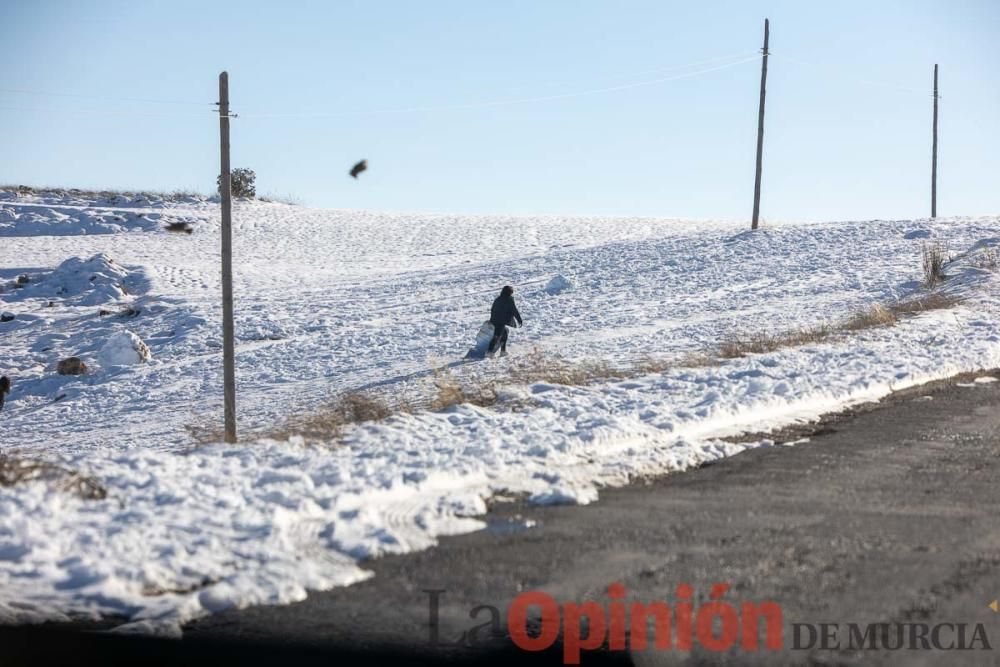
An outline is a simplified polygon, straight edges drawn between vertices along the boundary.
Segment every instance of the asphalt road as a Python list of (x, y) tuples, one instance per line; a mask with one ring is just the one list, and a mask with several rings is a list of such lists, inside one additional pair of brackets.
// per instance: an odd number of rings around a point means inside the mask
[[(603, 653), (596, 658), (631, 658), (637, 664), (863, 664), (867, 665), (1000, 664), (1000, 615), (987, 607), (1000, 593), (1000, 381), (971, 384), (972, 375), (895, 394), (883, 401), (775, 435), (780, 442), (810, 435), (809, 442), (751, 450), (699, 469), (604, 492), (593, 506), (530, 507), (520, 503), (500, 503), (489, 514), (490, 530), (441, 540), (439, 546), (424, 552), (370, 561), (373, 579), (351, 587), (313, 594), (301, 603), (280, 607), (258, 607), (214, 615), (185, 628), (186, 641), (204, 639), (264, 640), (300, 646), (398, 647), (406, 651), (435, 651), (462, 656), (486, 646), (510, 646), (510, 638), (476, 638), (468, 649), (452, 645), (463, 632), (490, 619), (486, 609), (474, 620), (468, 614), (479, 604), (505, 610), (519, 591), (543, 590), (561, 601), (606, 600), (606, 586), (620, 581), (635, 600), (676, 602), (676, 586), (690, 583), (698, 600), (705, 600), (714, 582), (732, 584), (724, 599), (732, 603), (774, 601), (782, 605), (784, 650), (776, 652), (651, 650), (635, 654)], [(794, 624), (942, 624), (939, 645), (954, 643), (963, 622), (973, 650), (850, 650), (848, 626), (838, 626), (840, 650), (792, 647)], [(429, 588), (439, 591), (439, 646), (429, 649)], [(983, 643), (970, 641), (978, 622), (992, 650), (979, 650)], [(804, 647), (809, 632), (800, 628)]]

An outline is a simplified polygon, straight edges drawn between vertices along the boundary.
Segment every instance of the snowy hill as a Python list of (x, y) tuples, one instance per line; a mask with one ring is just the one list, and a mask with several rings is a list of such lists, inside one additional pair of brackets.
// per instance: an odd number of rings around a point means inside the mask
[[(358, 559), (428, 547), (438, 535), (475, 530), (493, 492), (526, 493), (536, 502), (591, 502), (598, 486), (688, 467), (750, 447), (719, 441), (724, 434), (783, 424), (956, 372), (1000, 366), (1000, 303), (995, 272), (1000, 223), (997, 217), (775, 225), (751, 234), (737, 223), (625, 218), (510, 218), (317, 210), (275, 203), (236, 202), (234, 220), (238, 398), (241, 434), (249, 443), (196, 446), (186, 428), (222, 422), (218, 206), (206, 200), (84, 200), (75, 195), (0, 192), (0, 310), (15, 317), (0, 324), (0, 371), (14, 386), (0, 417), (3, 452), (50, 461), (93, 476), (109, 490), (104, 500), (84, 500), (42, 481), (0, 488), (0, 621), (35, 621), (73, 615), (119, 614), (144, 631), (176, 632), (182, 621), (229, 606), (301, 600), (307, 590), (348, 584), (367, 576)], [(503, 387), (498, 405), (425, 410), (349, 427), (325, 444), (254, 438), (339, 395), (361, 390), (423, 406), (434, 368), (447, 367), (461, 382), (491, 382)], [(906, 315), (896, 325), (836, 332), (799, 345), (739, 358), (719, 358), (719, 345), (732, 337), (834, 325), (871, 306), (923, 298), (921, 251), (932, 242), (952, 255), (940, 292), (962, 301), (954, 307)], [(507, 371), (535, 347), (534, 355), (603, 361), (610, 368), (625, 369), (651, 355), (674, 363), (662, 372), (574, 386), (520, 382)], [(510, 359), (459, 365), (501, 285), (512, 284), (526, 327), (512, 332)], [(74, 355), (89, 366), (84, 375), (58, 375), (56, 364)], [(148, 346), (148, 359), (118, 346), (138, 339)], [(184, 223), (192, 234), (168, 233), (170, 223)], [(692, 353), (713, 361), (688, 366)]]

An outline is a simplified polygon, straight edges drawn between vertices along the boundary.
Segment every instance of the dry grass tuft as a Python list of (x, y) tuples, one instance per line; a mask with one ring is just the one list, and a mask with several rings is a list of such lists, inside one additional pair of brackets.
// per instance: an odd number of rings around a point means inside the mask
[(345, 423), (356, 423), (381, 420), (386, 418), (395, 412), (401, 411), (401, 406), (391, 406), (383, 397), (359, 392), (352, 392), (342, 396), (338, 401), (337, 405)]
[(54, 485), (57, 489), (71, 493), (87, 500), (101, 500), (107, 498), (107, 489), (96, 479), (51, 463), (27, 459), (0, 454), (0, 486), (10, 487), (30, 481), (45, 481)]
[[(289, 417), (284, 424), (278, 427), (242, 434), (241, 440), (254, 440), (264, 438), (278, 440), (286, 440), (294, 436), (300, 436), (309, 441), (324, 441), (337, 439), (346, 425), (372, 421), (379, 421), (395, 414), (408, 413), (414, 410), (404, 399), (392, 404), (383, 395), (361, 392), (349, 392), (318, 408)], [(220, 425), (223, 419), (212, 416), (195, 423), (186, 424), (185, 429), (197, 446), (224, 442), (224, 430)]]
[(843, 322), (838, 328), (842, 330), (853, 331), (885, 326), (890, 326), (899, 321), (899, 314), (891, 307), (876, 303), (856, 313)]
[(724, 341), (720, 344), (718, 352), (721, 358), (738, 358), (752, 354), (772, 352), (778, 349), (823, 341), (833, 333), (833, 329), (825, 324), (813, 328), (801, 329), (781, 334), (771, 334), (764, 332), (736, 335)]
[[(584, 386), (598, 381), (624, 378), (630, 375), (627, 370), (615, 367), (603, 360), (568, 361), (561, 357), (544, 351), (536, 346), (531, 352), (515, 361), (510, 367), (510, 377), (515, 381), (525, 384), (541, 382), (571, 386)], [(651, 364), (659, 365), (664, 362), (655, 359)]]
[(934, 287), (946, 279), (943, 268), (946, 261), (946, 253), (943, 247), (938, 244), (924, 244), (922, 248), (922, 262), (924, 278), (924, 285), (929, 289)]
[(914, 314), (930, 310), (947, 309), (961, 304), (965, 299), (956, 295), (939, 292), (932, 292), (914, 299), (910, 299), (893, 303), (889, 307), (892, 311), (898, 315), (907, 315)]
[(498, 391), (496, 385), (491, 382), (463, 386), (453, 372), (447, 367), (435, 368), (433, 381), (434, 393), (429, 402), (428, 406), (431, 410), (440, 411), (456, 405), (465, 404), (470, 404), (483, 407), (495, 404), (498, 399)]
[(677, 361), (672, 361), (664, 357), (659, 357), (646, 353), (637, 360), (631, 363), (630, 370), (633, 374), (638, 375), (661, 373), (678, 365)]
[(362, 392), (348, 392), (319, 408), (291, 417), (283, 428), (276, 431), (265, 433), (260, 436), (276, 439), (286, 439), (292, 436), (299, 436), (311, 441), (336, 439), (346, 425), (382, 420), (394, 414), (412, 412), (410, 405), (403, 401), (393, 404), (385, 397), (378, 394)]

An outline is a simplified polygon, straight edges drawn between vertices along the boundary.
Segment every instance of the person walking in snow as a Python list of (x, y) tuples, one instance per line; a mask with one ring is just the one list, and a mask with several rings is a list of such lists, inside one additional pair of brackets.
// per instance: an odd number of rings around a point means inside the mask
[(493, 355), (499, 344), (500, 350), (500, 356), (505, 356), (508, 336), (508, 326), (519, 326), (523, 324), (521, 316), (513, 300), (513, 287), (508, 285), (503, 287), (500, 294), (494, 301), (491, 308), (490, 321), (494, 328), (494, 334), (488, 349), (488, 354)]

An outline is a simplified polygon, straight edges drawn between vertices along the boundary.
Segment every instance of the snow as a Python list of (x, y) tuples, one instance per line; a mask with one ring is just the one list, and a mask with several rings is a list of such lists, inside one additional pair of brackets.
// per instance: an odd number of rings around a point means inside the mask
[(126, 330), (122, 330), (112, 335), (97, 354), (102, 366), (106, 367), (135, 365), (149, 360), (151, 356), (148, 346), (134, 333)]
[(549, 281), (543, 289), (547, 294), (554, 295), (564, 291), (572, 289), (574, 286), (571, 280), (561, 275), (556, 275)]
[[(222, 421), (218, 206), (202, 199), (96, 199), (68, 193), (16, 196), (0, 192), (3, 253), (0, 257), (0, 308), (17, 316), (0, 324), (0, 372), (14, 381), (1, 420), (4, 451), (43, 458), (97, 477), (110, 491), (106, 500), (84, 500), (40, 482), (0, 489), (0, 621), (23, 622), (117, 614), (130, 622), (121, 631), (178, 634), (182, 622), (226, 608), (300, 601), (308, 591), (346, 585), (368, 578), (363, 559), (427, 548), (441, 536), (481, 529), (488, 498), (523, 494), (534, 503), (594, 503), (602, 485), (622, 485), (637, 477), (681, 470), (771, 442), (732, 444), (720, 436), (783, 425), (925, 381), (1000, 365), (1000, 305), (996, 276), (980, 259), (1000, 243), (1000, 221), (996, 217), (780, 224), (748, 234), (739, 223), (660, 219), (455, 216), (323, 210), (260, 202), (236, 202), (234, 216), (237, 371), (241, 444), (195, 445), (185, 428)], [(921, 247), (930, 236), (954, 255), (943, 290), (965, 298), (958, 307), (906, 317), (895, 327), (866, 330), (715, 365), (685, 367), (682, 360), (739, 332), (779, 332), (843, 319), (863, 306), (921, 295)], [(434, 369), (444, 365), (464, 382), (498, 380), (505, 400), (490, 408), (463, 405), (351, 426), (335, 441), (275, 440), (253, 435), (344, 392), (362, 390), (407, 397), (425, 395)], [(542, 353), (626, 365), (651, 354), (680, 360), (665, 372), (582, 387), (514, 383), (506, 376), (509, 361), (535, 347)], [(512, 330), (508, 360), (459, 363), (503, 284), (512, 284), (526, 327)], [(54, 365), (67, 356), (78, 356), (94, 370), (81, 377), (58, 376)], [(120, 224), (97, 235), (88, 219), (155, 220), (154, 226)], [(184, 220), (195, 229), (191, 236), (163, 233), (164, 220)], [(569, 289), (549, 290), (554, 277), (573, 276)]]

